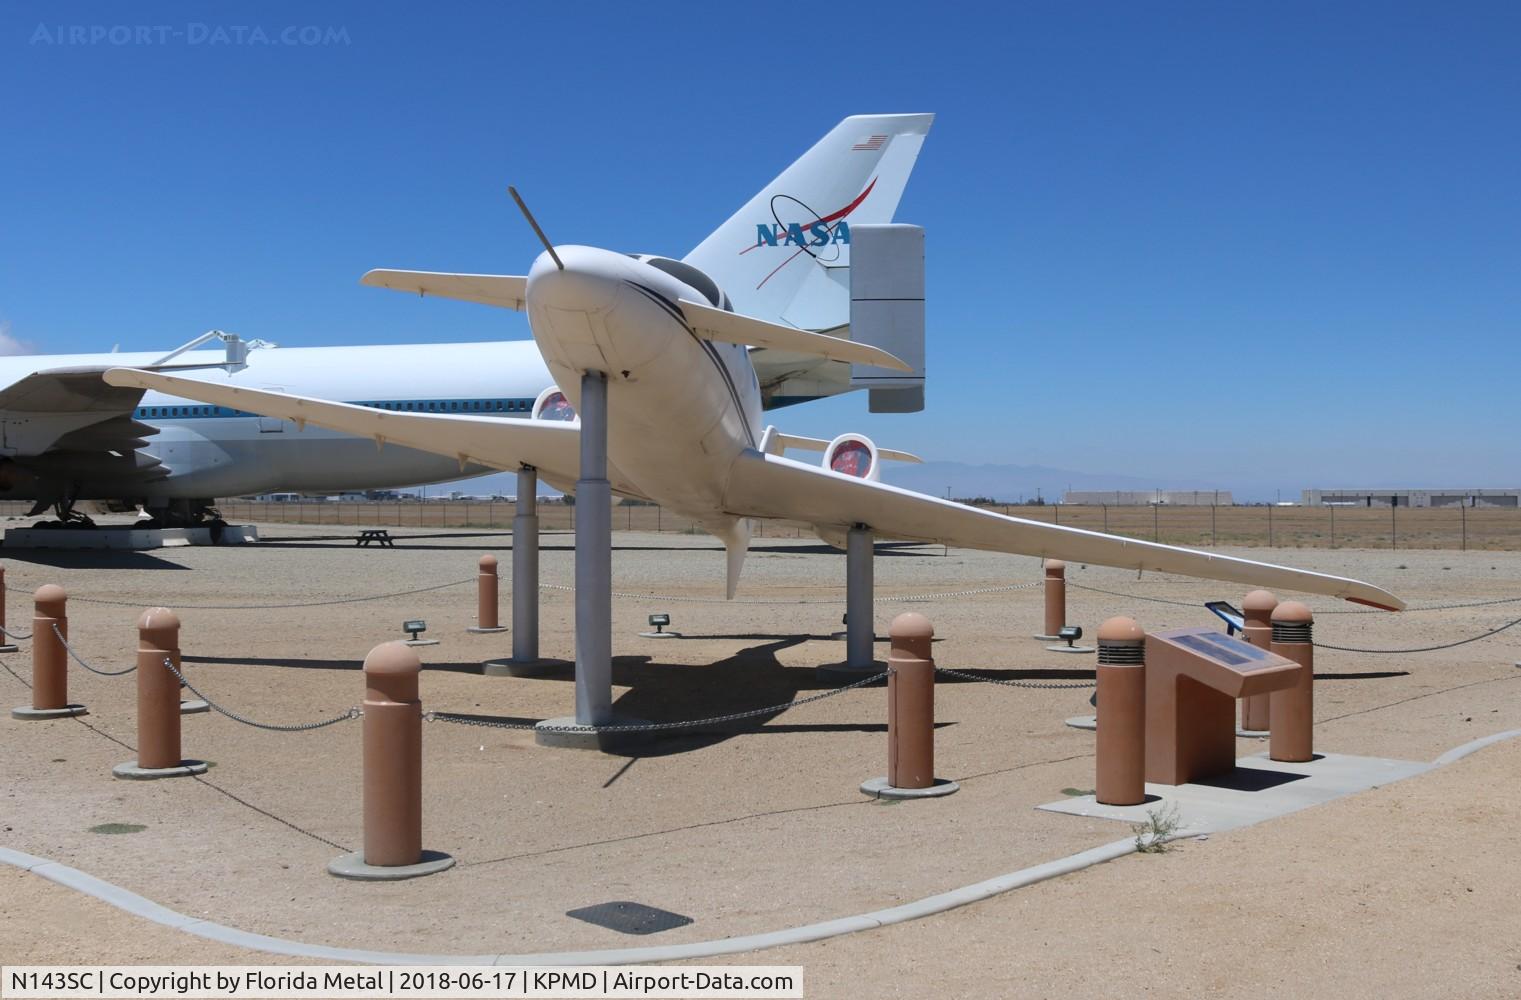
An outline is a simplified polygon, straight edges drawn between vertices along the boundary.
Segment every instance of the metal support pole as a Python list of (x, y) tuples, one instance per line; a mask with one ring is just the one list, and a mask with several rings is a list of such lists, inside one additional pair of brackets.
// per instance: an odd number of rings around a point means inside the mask
[(849, 530), (847, 538), (847, 668), (870, 668), (874, 662), (874, 588), (873, 567), (874, 551), (873, 536), (868, 528), (858, 525)]
[(1146, 701), (1145, 634), (1136, 621), (1127, 617), (1115, 617), (1105, 621), (1098, 629), (1095, 798), (1097, 802), (1110, 805), (1135, 805), (1145, 802), (1144, 782)]
[(1314, 666), (1313, 617), (1309, 608), (1302, 603), (1290, 601), (1277, 605), (1271, 617), (1271, 652), (1299, 663), (1302, 668), (1293, 687), (1271, 692), (1271, 726), (1269, 757), (1276, 762), (1307, 762), (1313, 760), (1313, 674)]
[(580, 406), (580, 473), (576, 490), (575, 545), (575, 610), (576, 614), (575, 673), (575, 722), (589, 727), (609, 723), (611, 716), (611, 511), (610, 484), (606, 477), (608, 423), (606, 374), (589, 371), (582, 376)]
[(539, 661), (539, 524), (536, 507), (537, 470), (526, 466), (518, 469), (516, 505), (513, 527), (512, 568), (513, 662), (524, 665)]
[[(1265, 590), (1254, 590), (1245, 596), (1242, 606), (1244, 622), (1242, 637), (1246, 642), (1265, 650), (1270, 650), (1272, 631), (1271, 620), (1278, 601), (1275, 595)], [(1271, 694), (1260, 694), (1241, 699), (1241, 730), (1264, 733), (1270, 729), (1271, 711)]]

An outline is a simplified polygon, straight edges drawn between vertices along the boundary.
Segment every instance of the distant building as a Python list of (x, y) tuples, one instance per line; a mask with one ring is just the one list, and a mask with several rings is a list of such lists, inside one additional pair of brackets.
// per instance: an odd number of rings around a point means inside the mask
[(1306, 506), (1417, 507), (1444, 507), (1455, 506), (1517, 508), (1521, 505), (1521, 489), (1423, 489), (1335, 490), (1307, 489), (1302, 491), (1302, 503)]
[(1234, 505), (1230, 490), (1144, 490), (1140, 491), (1066, 491), (1062, 503), (1076, 505), (1140, 506), (1151, 505), (1186, 506)]

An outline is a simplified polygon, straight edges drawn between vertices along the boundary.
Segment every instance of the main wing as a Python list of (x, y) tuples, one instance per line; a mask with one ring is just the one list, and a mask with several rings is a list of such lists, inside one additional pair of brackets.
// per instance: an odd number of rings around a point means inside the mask
[(881, 535), (979, 549), (1062, 559), (1132, 569), (1172, 573), (1255, 586), (1324, 594), (1388, 610), (1402, 610), (1403, 600), (1368, 583), (1293, 568), (1011, 517), (769, 455), (747, 450), (734, 464), (725, 499), (727, 512), (737, 516), (784, 518), (843, 528), (862, 523)]
[[(110, 385), (136, 387), (296, 422), (299, 427), (306, 423), (375, 440), (380, 446), (389, 443), (458, 458), (462, 466), (471, 462), (506, 470), (529, 466), (539, 470), (542, 476), (561, 485), (575, 482), (579, 466), (579, 427), (578, 423), (464, 415), (397, 412), (288, 394), (224, 385), (118, 367), (105, 372), (104, 378)], [(637, 492), (610, 468), (609, 477), (615, 490), (638, 496)]]
[(484, 304), (521, 311), (526, 307), (526, 277), (520, 276), (412, 271), (388, 269), (373, 269), (362, 276), (360, 282), (365, 285)]

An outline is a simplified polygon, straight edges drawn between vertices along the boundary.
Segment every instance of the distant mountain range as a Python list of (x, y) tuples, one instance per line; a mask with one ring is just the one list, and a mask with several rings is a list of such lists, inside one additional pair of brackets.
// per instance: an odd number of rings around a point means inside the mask
[(1067, 490), (1213, 490), (1219, 485), (1190, 480), (1166, 479), (1083, 472), (1035, 465), (975, 464), (946, 461), (932, 461), (919, 464), (888, 462), (883, 465), (883, 480), (897, 486), (941, 497), (965, 498), (985, 497), (1004, 502), (1015, 503), (1040, 497), (1049, 502), (1059, 502)]

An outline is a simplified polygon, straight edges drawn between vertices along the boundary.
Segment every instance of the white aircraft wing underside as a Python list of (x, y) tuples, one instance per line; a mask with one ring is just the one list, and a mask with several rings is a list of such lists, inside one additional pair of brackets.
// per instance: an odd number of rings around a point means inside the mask
[(1328, 595), (1391, 610), (1403, 609), (1404, 602), (1381, 588), (1359, 581), (1248, 560), (1016, 518), (841, 474), (779, 457), (747, 450), (733, 465), (725, 499), (727, 512), (737, 516), (787, 518), (840, 529), (863, 523), (882, 536), (939, 543), (961, 547), (1053, 558), (1132, 569), (1172, 573), (1262, 587)]
[[(288, 394), (222, 385), (131, 369), (109, 369), (104, 378), (112, 385), (153, 389), (175, 396), (233, 408), (374, 439), (381, 445), (388, 443), (458, 458), (462, 465), (472, 463), (508, 470), (530, 465), (561, 489), (573, 484), (579, 472), (579, 425), (574, 422), (486, 417), (461, 414), (402, 413)], [(610, 467), (608, 477), (614, 490), (625, 495), (642, 496), (622, 475)]]
[(484, 304), (521, 311), (526, 307), (526, 276), (430, 272), (387, 269), (374, 269), (362, 276), (360, 282), (365, 285)]

